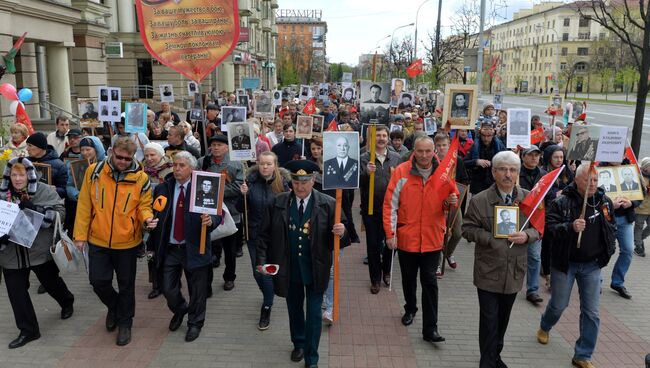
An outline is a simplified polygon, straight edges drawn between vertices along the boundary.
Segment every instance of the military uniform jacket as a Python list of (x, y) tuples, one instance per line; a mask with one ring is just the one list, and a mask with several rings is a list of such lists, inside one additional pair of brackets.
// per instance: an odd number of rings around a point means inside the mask
[[(270, 264), (279, 264), (279, 271), (273, 278), (274, 290), (276, 295), (283, 297), (287, 296), (290, 279), (295, 271), (299, 270), (304, 283), (309, 280), (309, 271), (311, 271), (311, 285), (314, 291), (321, 293), (327, 289), (332, 261), (332, 253), (334, 242), (334, 236), (332, 229), (334, 222), (335, 203), (334, 199), (313, 189), (309, 205), (310, 216), (304, 215), (305, 219), (309, 219), (308, 231), (299, 244), (291, 242), (291, 238), (299, 236), (297, 231), (293, 231), (289, 228), (292, 223), (290, 217), (291, 205), (296, 209), (295, 196), (291, 193), (279, 193), (265, 210), (259, 232), (259, 240), (257, 246), (257, 265)], [(305, 252), (299, 257), (310, 258), (299, 263), (299, 267), (295, 267), (292, 263), (292, 252), (297, 252), (305, 248)], [(350, 242), (347, 233), (341, 240), (341, 247)], [(342, 215), (341, 222), (346, 223)], [(296, 248), (300, 244), (304, 248)]]

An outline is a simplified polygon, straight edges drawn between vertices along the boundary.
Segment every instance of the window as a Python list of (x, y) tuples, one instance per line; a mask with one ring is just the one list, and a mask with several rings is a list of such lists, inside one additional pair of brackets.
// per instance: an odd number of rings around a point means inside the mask
[(599, 34), (599, 40), (604, 40), (605, 38), (605, 34), (606, 33), (602, 32), (600, 33)]
[(584, 56), (588, 55), (588, 48), (578, 48), (577, 51), (577, 55)]
[(555, 20), (553, 20), (552, 23), (552, 28), (555, 28)]
[(577, 71), (583, 71), (587, 70), (587, 63), (583, 62), (580, 62), (575, 64), (574, 69)]
[(560, 70), (565, 70), (567, 66), (567, 63), (566, 62), (562, 62), (561, 64), (560, 62)]
[(581, 17), (579, 20), (579, 27), (588, 27), (589, 25), (589, 21), (590, 19), (586, 17)]
[(552, 58), (553, 54), (553, 49), (550, 49), (550, 55)]
[(570, 26), (570, 18), (564, 18), (563, 25), (566, 27)]
[(567, 56), (568, 54), (568, 49), (567, 47), (563, 47), (561, 50), (561, 56)]
[(562, 37), (562, 41), (568, 41), (569, 39), (569, 33), (563, 33)]
[(578, 33), (578, 39), (585, 40), (589, 40), (590, 38), (590, 32), (580, 32), (582, 33)]

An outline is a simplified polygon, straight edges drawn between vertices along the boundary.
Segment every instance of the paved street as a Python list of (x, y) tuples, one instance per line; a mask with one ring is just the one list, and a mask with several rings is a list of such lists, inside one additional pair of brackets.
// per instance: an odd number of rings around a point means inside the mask
[[(276, 298), (269, 330), (261, 332), (256, 329), (261, 297), (252, 277), (248, 254), (238, 260), (238, 273), (235, 290), (224, 292), (220, 276), (223, 268), (216, 269), (214, 286), (215, 294), (208, 302), (208, 315), (201, 336), (193, 343), (184, 342), (185, 327), (170, 333), (167, 328), (171, 316), (162, 297), (150, 301), (146, 299), (149, 288), (144, 260), (140, 262), (137, 286), (137, 309), (131, 345), (121, 348), (114, 345), (115, 333), (107, 333), (103, 327), (105, 310), (92, 291), (84, 273), (64, 277), (76, 299), (74, 316), (66, 321), (59, 320), (59, 306), (47, 295), (36, 295), (37, 280), (32, 276), (32, 295), (41, 327), (42, 338), (16, 350), (7, 350), (6, 345), (18, 335), (4, 286), (0, 290), (0, 367), (270, 367), (299, 367), (303, 365), (288, 360), (291, 349), (285, 300)], [(320, 348), (320, 367), (476, 367), (478, 363), (478, 308), (476, 292), (472, 284), (473, 246), (462, 241), (457, 250), (458, 270), (449, 270), (440, 283), (439, 329), (448, 341), (435, 346), (421, 340), (421, 313), (417, 314), (414, 324), (407, 328), (400, 324), (403, 302), (398, 267), (395, 268), (394, 292), (384, 287), (378, 295), (370, 295), (367, 268), (362, 263), (366, 244), (357, 244), (343, 251), (341, 274), (341, 321), (330, 328), (324, 327)], [(626, 284), (633, 295), (633, 300), (623, 300), (608, 288), (614, 258), (604, 273), (601, 314), (601, 330), (594, 360), (597, 367), (625, 368), (642, 367), (645, 354), (650, 351), (650, 259), (634, 257)], [(574, 287), (574, 298), (558, 326), (552, 331), (549, 345), (543, 346), (536, 343), (535, 334), (543, 308), (531, 306), (520, 292), (514, 308), (503, 354), (504, 361), (511, 367), (570, 367), (573, 346), (578, 330), (578, 313), (577, 293)], [(543, 298), (549, 300), (544, 287)]]
[[(599, 102), (587, 102), (587, 109), (586, 111), (588, 123), (601, 126), (607, 125), (626, 126), (631, 129), (633, 124), (635, 106), (622, 104)], [(530, 108), (533, 114), (537, 114), (548, 119), (543, 121), (550, 121), (550, 116), (543, 114), (548, 105), (548, 95), (539, 96), (535, 95), (513, 95), (509, 94), (504, 97), (504, 108)], [(645, 143), (650, 143), (650, 108), (646, 107), (642, 140), (640, 151), (640, 157), (650, 156), (650, 145)], [(482, 100), (492, 102), (493, 96), (486, 94), (482, 96)], [(573, 100), (571, 93), (567, 99)], [(482, 106), (479, 102), (479, 111)]]

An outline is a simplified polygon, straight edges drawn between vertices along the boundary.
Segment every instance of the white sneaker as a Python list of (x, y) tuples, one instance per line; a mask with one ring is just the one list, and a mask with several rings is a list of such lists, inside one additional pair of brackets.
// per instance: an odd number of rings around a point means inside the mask
[(440, 279), (443, 277), (443, 274), (441, 266), (439, 266), (437, 267), (436, 276), (439, 280)]
[(333, 323), (332, 312), (330, 311), (325, 310), (322, 315), (322, 319), (325, 324), (329, 326), (331, 326)]
[(447, 257), (447, 261), (450, 268), (451, 267), (452, 269), (456, 269), (458, 265), (457, 264), (453, 255)]

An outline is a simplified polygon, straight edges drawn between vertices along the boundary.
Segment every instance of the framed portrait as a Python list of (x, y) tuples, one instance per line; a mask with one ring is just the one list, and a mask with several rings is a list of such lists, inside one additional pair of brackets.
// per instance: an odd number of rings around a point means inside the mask
[(390, 107), (397, 107), (399, 103), (400, 96), (406, 89), (406, 79), (398, 78), (393, 78), (391, 81)]
[(584, 112), (585, 108), (585, 103), (582, 101), (573, 101), (572, 106), (571, 119), (575, 120)]
[(493, 99), (493, 103), (496, 110), (498, 110), (502, 109), (503, 102), (503, 98), (504, 94), (502, 93), (495, 93)]
[(283, 96), (283, 92), (279, 90), (274, 90), (272, 93), (272, 103), (274, 106), (278, 106), (281, 105)]
[(272, 118), (274, 115), (274, 106), (272, 101), (271, 92), (264, 92), (260, 91), (254, 93), (254, 117), (265, 117)]
[(92, 99), (78, 99), (78, 110), (80, 118), (80, 128), (96, 128), (100, 125), (99, 116), (98, 102)]
[(219, 173), (208, 172), (204, 171), (193, 171), (191, 182), (191, 198), (189, 212), (213, 215), (221, 215), (223, 201), (225, 177)]
[(549, 96), (549, 107), (557, 109), (559, 109), (563, 108), (563, 96), (559, 94), (554, 94)]
[(77, 190), (81, 190), (81, 188), (86, 170), (90, 166), (90, 162), (85, 159), (79, 159), (70, 162), (70, 169), (72, 176), (74, 185)]
[(234, 123), (232, 122), (227, 125), (228, 133), (229, 155), (231, 160), (236, 161), (250, 161), (256, 159), (255, 142), (253, 126), (253, 123), (247, 122), (240, 122)]
[(354, 103), (356, 93), (355, 88), (350, 86), (351, 87), (345, 87), (342, 92), (341, 99), (342, 102), (347, 103)]
[(599, 141), (600, 131), (600, 127), (596, 126), (578, 125), (574, 125), (571, 130), (571, 134), (569, 142), (569, 146), (567, 152), (567, 160), (591, 161), (595, 161)]
[(197, 92), (198, 94), (199, 90), (197, 82), (191, 81), (189, 81), (187, 85), (188, 95), (188, 96), (193, 97)]
[(318, 95), (320, 100), (326, 100), (328, 99), (329, 91), (329, 84), (327, 83), (320, 83), (319, 86), (319, 93)]
[(513, 206), (494, 206), (494, 220), (493, 227), (494, 237), (498, 239), (501, 238), (507, 238), (511, 234), (519, 231), (519, 207)]
[(163, 85), (159, 85), (160, 98), (161, 102), (167, 102), (171, 103), (174, 102), (174, 98), (173, 85), (171, 84), (161, 84)]
[(312, 94), (311, 91), (310, 86), (306, 85), (302, 85), (300, 86), (299, 99), (302, 101), (306, 101), (310, 98)]
[(240, 123), (246, 121), (247, 111), (247, 107), (231, 106), (224, 106), (221, 111), (221, 116), (222, 120), (221, 131), (228, 131), (227, 126), (230, 123)]
[(637, 165), (622, 165), (620, 166), (597, 166), (596, 170), (598, 174), (598, 186), (604, 189), (606, 195), (611, 198), (615, 198), (619, 196), (624, 197), (630, 200), (644, 200), (642, 179), (639, 176)]
[(388, 124), (390, 107), (390, 84), (387, 82), (373, 82), (364, 80), (360, 82), (358, 99), (361, 101), (360, 106), (360, 115), (361, 123), (368, 124), (370, 120), (377, 119), (379, 123)]
[(473, 129), (473, 123), (477, 120), (478, 113), (477, 102), (477, 85), (462, 85), (448, 84), (445, 89), (445, 96), (442, 120), (443, 127), (448, 120), (451, 125), (451, 129)]
[(428, 96), (429, 92), (429, 90), (426, 84), (419, 84), (417, 88), (417, 92), (418, 96), (425, 98)]
[(403, 130), (403, 126), (398, 124), (391, 124), (389, 129), (391, 133), (394, 131), (401, 131)]
[(354, 189), (359, 187), (359, 175), (360, 171), (359, 162), (360, 151), (359, 146), (359, 132), (323, 132), (323, 189), (327, 190), (332, 189)]
[(431, 117), (428, 117), (424, 118), (424, 125), (425, 131), (427, 135), (434, 135), (437, 131), (437, 125), (435, 119)]
[(410, 92), (402, 92), (400, 96), (400, 98), (398, 108), (401, 109), (411, 108), (411, 107), (415, 106), (414, 101), (414, 94)]
[(45, 184), (52, 185), (52, 169), (51, 165), (42, 163), (33, 163), (37, 176), (37, 180)]
[(190, 120), (195, 121), (202, 121), (203, 119), (203, 110), (201, 109), (194, 109), (190, 110)]
[(297, 115), (296, 130), (296, 138), (300, 138), (311, 139), (312, 137), (312, 131), (313, 117), (305, 115)]
[(248, 108), (249, 104), (249, 96), (246, 94), (240, 94), (242, 95), (237, 95), (237, 105), (239, 106)]
[(507, 109), (507, 148), (515, 148), (519, 146), (526, 148), (531, 145), (531, 140), (530, 136), (531, 128), (531, 109), (511, 108), (513, 109)]
[(348, 72), (343, 72), (341, 81), (344, 82), (352, 82), (353, 74), (354, 73)]
[(146, 121), (147, 103), (126, 103), (125, 107), (126, 111), (125, 126), (125, 131), (129, 133), (145, 133), (146, 131), (147, 119)]
[(320, 115), (310, 115), (313, 119), (312, 128), (312, 136), (317, 136), (322, 137), (323, 128), (324, 124), (324, 116)]

